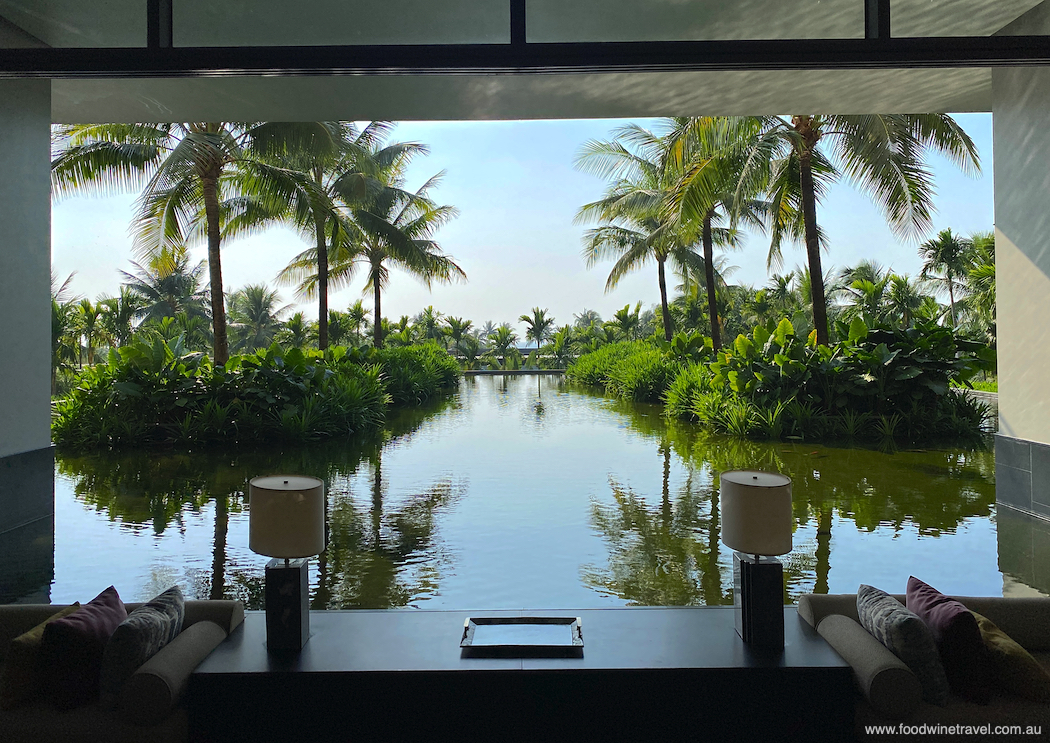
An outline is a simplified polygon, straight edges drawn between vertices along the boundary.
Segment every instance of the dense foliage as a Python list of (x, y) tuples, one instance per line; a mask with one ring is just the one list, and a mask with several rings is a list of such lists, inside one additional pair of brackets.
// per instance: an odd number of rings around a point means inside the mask
[(224, 366), (213, 366), (203, 353), (187, 353), (179, 338), (173, 344), (157, 338), (152, 344), (137, 342), (110, 352), (106, 361), (84, 369), (70, 395), (56, 403), (52, 435), (56, 443), (77, 448), (110, 447), (164, 443), (193, 443), (268, 440), (306, 440), (338, 435), (351, 435), (380, 426), (391, 404), (415, 404), (456, 388), (458, 363), (441, 348), (431, 345), (387, 350), (331, 348), (324, 352), (282, 348), (276, 344), (250, 354), (232, 357)]
[(665, 401), (667, 415), (699, 422), (721, 433), (766, 438), (827, 438), (922, 441), (942, 437), (974, 436), (985, 424), (988, 413), (982, 403), (950, 389), (951, 385), (966, 385), (974, 374), (994, 367), (994, 353), (980, 343), (959, 338), (948, 329), (929, 323), (906, 329), (869, 328), (859, 316), (847, 325), (841, 322), (837, 332), (846, 339), (829, 346), (816, 345), (814, 334), (800, 338), (789, 321), (757, 326), (750, 335), (740, 335), (724, 349), (714, 353), (710, 339), (679, 334), (668, 344), (641, 342), (612, 344), (569, 365), (568, 378), (579, 383), (604, 386), (607, 392), (623, 399)]

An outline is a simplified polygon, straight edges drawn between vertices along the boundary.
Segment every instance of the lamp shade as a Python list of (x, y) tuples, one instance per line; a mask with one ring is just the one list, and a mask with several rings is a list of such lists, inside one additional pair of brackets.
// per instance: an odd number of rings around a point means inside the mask
[(720, 500), (722, 523), (722, 541), (730, 548), (747, 554), (768, 556), (786, 554), (792, 550), (791, 479), (783, 474), (746, 470), (724, 471), (720, 476)]
[(321, 480), (311, 477), (283, 475), (252, 478), (249, 488), (249, 546), (252, 551), (266, 556), (282, 558), (301, 558), (317, 555), (325, 549), (324, 517), (324, 485)]

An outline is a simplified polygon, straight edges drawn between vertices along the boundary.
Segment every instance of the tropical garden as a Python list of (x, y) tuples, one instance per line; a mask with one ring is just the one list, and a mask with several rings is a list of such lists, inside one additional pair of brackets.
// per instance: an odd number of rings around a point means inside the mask
[[(631, 124), (580, 147), (575, 166), (608, 182), (604, 195), (578, 210), (587, 265), (611, 261), (607, 291), (633, 272), (654, 266), (661, 301), (652, 307), (628, 304), (606, 319), (586, 307), (560, 325), (548, 309), (537, 305), (510, 323), (445, 315), (431, 306), (396, 320), (383, 315), (382, 299), (395, 267), (429, 285), (466, 280), (466, 273), (437, 241), (437, 232), (458, 214), (434, 198), (444, 173), (437, 173), (413, 190), (406, 186), (406, 169), (429, 152), (423, 143), (394, 141), (390, 122), (102, 124), (56, 127), (53, 138), (53, 183), (57, 196), (128, 189), (139, 193), (131, 229), (134, 253), (116, 295), (93, 300), (73, 295), (69, 279), (52, 281), (52, 381), (55, 441), (85, 448), (140, 443), (315, 438), (375, 429), (391, 406), (417, 404), (455, 389), (459, 370), (567, 369), (569, 378), (625, 399), (663, 403), (667, 414), (740, 436), (909, 440), (973, 434), (985, 424), (988, 410), (952, 387), (995, 387), (995, 242), (991, 232), (965, 236), (946, 230), (930, 236), (934, 189), (925, 157), (937, 151), (970, 173), (980, 168), (976, 149), (967, 134), (947, 115), (667, 118), (652, 130)], [(924, 265), (918, 276), (901, 275), (873, 259), (835, 270), (822, 265), (828, 246), (817, 219), (821, 197), (841, 179), (870, 195), (896, 234), (916, 241)], [(294, 229), (307, 245), (267, 284), (223, 291), (222, 245), (279, 223)], [(763, 287), (734, 284), (730, 256), (749, 236), (764, 236), (769, 280)], [(364, 275), (367, 296), (341, 308), (329, 307), (329, 295)], [(806, 248), (804, 264), (785, 269), (783, 248), (793, 242)], [(280, 296), (282, 285), (317, 312), (294, 311)], [(206, 245), (207, 261), (189, 258), (194, 245)]]

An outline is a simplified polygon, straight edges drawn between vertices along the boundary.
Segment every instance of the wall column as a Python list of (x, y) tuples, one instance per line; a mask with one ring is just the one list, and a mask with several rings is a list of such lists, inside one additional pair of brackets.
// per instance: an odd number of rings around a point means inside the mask
[[(993, 119), (999, 405), (999, 433), (995, 439), (997, 502), (1050, 519), (1050, 67), (994, 68), (993, 73)], [(1050, 3), (1043, 2), (1002, 30), (1001, 34), (1050, 34)]]
[(49, 80), (0, 80), (0, 319), (0, 553), (0, 604), (15, 601), (48, 602), (50, 584), (53, 577), (54, 462), (50, 438), (50, 359), (51, 329), (50, 292), (50, 156), (51, 84)]

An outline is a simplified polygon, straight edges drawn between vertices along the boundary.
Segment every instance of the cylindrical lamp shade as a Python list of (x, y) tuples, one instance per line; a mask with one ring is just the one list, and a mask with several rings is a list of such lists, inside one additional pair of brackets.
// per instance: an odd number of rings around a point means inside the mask
[(256, 553), (277, 558), (302, 558), (317, 555), (325, 549), (324, 517), (324, 485), (321, 480), (311, 477), (284, 475), (253, 478), (249, 488), (249, 548)]
[(720, 501), (722, 525), (722, 540), (729, 548), (748, 554), (768, 556), (786, 554), (792, 550), (791, 481), (789, 477), (777, 473), (743, 470), (723, 472), (720, 476)]

